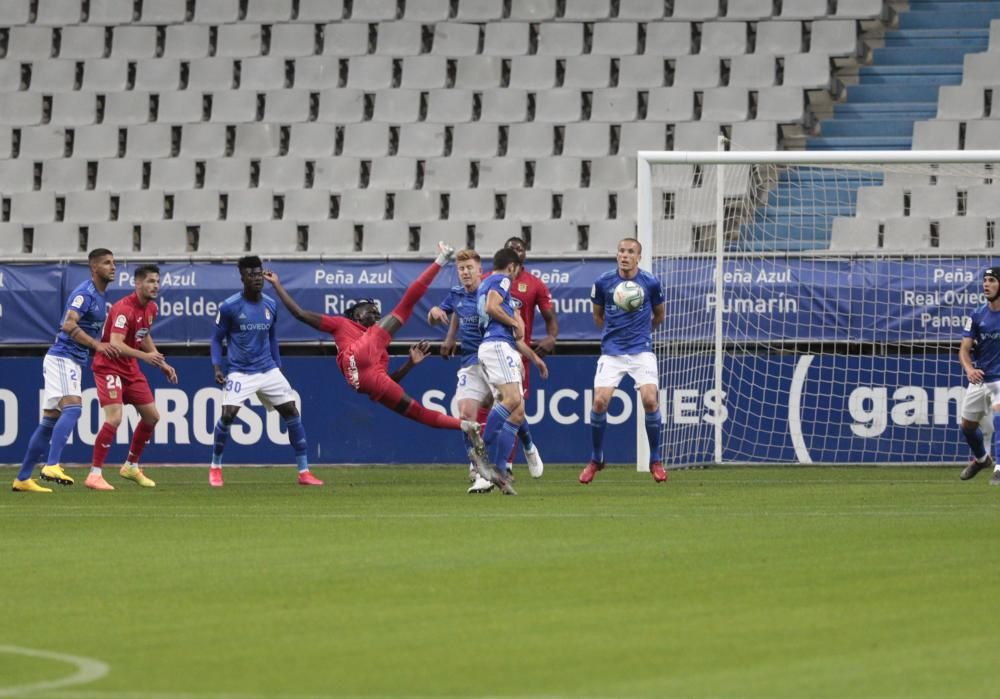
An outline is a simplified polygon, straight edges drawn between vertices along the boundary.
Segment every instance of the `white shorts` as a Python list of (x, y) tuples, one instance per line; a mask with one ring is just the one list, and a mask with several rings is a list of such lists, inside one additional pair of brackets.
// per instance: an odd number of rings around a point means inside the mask
[(295, 396), (287, 379), (277, 367), (266, 372), (250, 374), (238, 372), (232, 372), (227, 375), (223, 395), (223, 406), (232, 405), (243, 405), (255, 392), (262, 403), (270, 412), (276, 406), (293, 401)]
[(970, 384), (966, 391), (961, 408), (960, 414), (963, 419), (973, 422), (980, 421), (984, 416), (992, 418), (992, 405), (1000, 403), (1000, 382), (992, 382), (990, 383)]
[(461, 368), (457, 373), (457, 379), (456, 400), (472, 399), (481, 402), (492, 392), (481, 364), (477, 363)]
[(494, 387), (512, 383), (522, 384), (522, 363), (520, 353), (512, 346), (505, 342), (493, 341), (491, 342), (483, 342), (480, 346), (478, 352), (479, 361), (489, 384)]
[(82, 397), (81, 383), (82, 379), (82, 368), (71, 359), (45, 354), (43, 361), (43, 371), (44, 385), (43, 410), (53, 410), (58, 409), (60, 400), (66, 396)]
[(616, 388), (626, 374), (632, 377), (636, 387), (649, 384), (658, 385), (658, 374), (656, 357), (651, 351), (628, 355), (601, 355), (598, 361), (594, 381), (594, 388), (608, 387)]

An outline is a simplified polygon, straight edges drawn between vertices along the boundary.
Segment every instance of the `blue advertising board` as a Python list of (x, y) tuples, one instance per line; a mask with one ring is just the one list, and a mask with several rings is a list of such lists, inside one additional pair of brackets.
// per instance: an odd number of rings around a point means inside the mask
[[(741, 462), (836, 463), (954, 463), (966, 460), (968, 449), (958, 430), (958, 410), (964, 390), (962, 373), (953, 354), (941, 353), (883, 357), (778, 353), (728, 355), (724, 368), (722, 397), (713, 390), (710, 358), (669, 358), (661, 361), (661, 402), (666, 444), (665, 461), (674, 465), (712, 462), (715, 424), (722, 422), (724, 460)], [(298, 393), (310, 444), (310, 459), (316, 463), (463, 463), (462, 439), (404, 419), (351, 390), (330, 357), (287, 357), (282, 368)], [(172, 359), (181, 380), (178, 386), (169, 386), (157, 370), (146, 367), (162, 418), (145, 458), (150, 462), (207, 464), (211, 449), (213, 427), (220, 410), (221, 391), (214, 385), (208, 357)], [(595, 357), (549, 357), (550, 378), (544, 382), (534, 374), (526, 411), (536, 440), (546, 462), (583, 464), (589, 457), (589, 425)], [(39, 417), (41, 358), (6, 358), (0, 376), (0, 463), (18, 463)], [(257, 406), (242, 410), (225, 457), (228, 463), (293, 463), (280, 417)], [(457, 362), (430, 356), (403, 382), (407, 392), (432, 409), (452, 412)], [(627, 378), (610, 406), (606, 456), (611, 463), (635, 463), (637, 398)], [(86, 372), (83, 415), (64, 459), (67, 463), (87, 463), (101, 419), (91, 374)], [(110, 461), (124, 458), (129, 436), (122, 428)]]

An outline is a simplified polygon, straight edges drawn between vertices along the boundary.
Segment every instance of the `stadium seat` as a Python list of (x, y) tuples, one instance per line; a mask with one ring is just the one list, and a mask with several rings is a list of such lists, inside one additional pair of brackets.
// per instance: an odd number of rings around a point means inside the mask
[(75, 256), (82, 252), (80, 229), (78, 225), (62, 222), (56, 223), (40, 224), (33, 227), (32, 244), (32, 254), (39, 256)]
[(290, 125), (290, 132), (287, 155), (295, 155), (305, 157), (319, 158), (333, 155), (337, 139), (337, 130), (333, 124), (310, 122)]
[[(228, 220), (204, 222), (198, 226), (197, 251), (204, 254), (220, 255), (242, 253), (247, 252), (248, 226), (240, 221)], [(253, 250), (258, 254), (263, 251)]]
[(165, 33), (163, 57), (175, 59), (186, 60), (205, 58), (210, 55), (211, 49), (209, 27), (204, 25), (183, 25), (170, 25), (165, 28)]
[(371, 158), (389, 156), (390, 128), (387, 124), (371, 122), (363, 122), (354, 124), (347, 124), (344, 128), (343, 146), (341, 154), (345, 155)]
[(359, 90), (344, 88), (323, 89), (318, 93), (319, 103), (317, 118), (318, 122), (347, 124), (362, 122), (365, 117), (365, 108), (364, 93)]
[(552, 219), (553, 211), (553, 193), (549, 190), (532, 188), (509, 190), (506, 194), (505, 219), (509, 221), (531, 222)]
[(378, 221), (386, 218), (386, 193), (382, 190), (362, 189), (344, 193), (340, 200), (339, 214), (338, 218), (357, 222)]
[(561, 254), (576, 253), (580, 248), (580, 237), (578, 225), (573, 221), (556, 219), (547, 221), (539, 221), (532, 224), (531, 229), (531, 253), (554, 254)]
[[(88, 189), (87, 162), (81, 159), (70, 158), (66, 159), (52, 160), (42, 162), (41, 190), (62, 194), (70, 192), (79, 192)], [(23, 172), (26, 180), (24, 183), (30, 188), (34, 179), (31, 173), (31, 163), (20, 160), (0, 161), (0, 165), (5, 164), (14, 164), (28, 166)], [(9, 188), (4, 187), (2, 191), (29, 191), (23, 189), (19, 190), (15, 187)]]
[(529, 54), (531, 47), (531, 31), (530, 24), (523, 22), (504, 21), (487, 23), (484, 27), (483, 55), (507, 57)]
[(416, 187), (417, 177), (417, 160), (413, 157), (392, 156), (384, 158), (376, 158), (371, 161), (370, 173), (367, 186), (374, 189), (391, 190), (411, 190)]
[(639, 27), (635, 22), (602, 22), (594, 25), (592, 40), (592, 53), (611, 56), (632, 55), (638, 52)]
[(595, 158), (591, 161), (590, 186), (606, 189), (618, 189), (635, 186), (637, 174), (636, 169), (636, 161), (634, 157), (614, 156)]
[(159, 95), (157, 102), (156, 120), (161, 123), (174, 124), (195, 123), (203, 120), (205, 110), (204, 106), (205, 100), (201, 93), (186, 91), (169, 91)]
[(555, 19), (557, 11), (557, 0), (519, 0), (519, 2), (511, 4), (510, 19), (531, 22), (537, 22)]
[(970, 120), (986, 118), (986, 102), (984, 88), (980, 86), (966, 85), (944, 85), (939, 87), (937, 114), (937, 120)]
[(245, 21), (267, 24), (286, 22), (292, 18), (292, 0), (246, 0), (246, 10)]
[(636, 90), (627, 88), (608, 88), (596, 90), (592, 93), (590, 120), (597, 122), (607, 122), (618, 123), (634, 121), (638, 116), (638, 94)]
[(696, 122), (687, 122), (676, 124), (673, 139), (673, 150), (716, 150), (718, 146), (718, 137), (720, 133), (719, 124), (702, 121)]
[(365, 0), (364, 2), (352, 4), (352, 13), (349, 19), (354, 22), (376, 22), (399, 19), (399, 11), (396, 0)]
[(236, 22), (239, 18), (239, 0), (213, 0), (213, 2), (196, 2), (193, 18), (194, 23), (202, 24), (219, 25)]
[(391, 90), (381, 90), (375, 93), (374, 106), (372, 117), (373, 121), (396, 124), (409, 123), (419, 121), (421, 116), (421, 91), (414, 89), (395, 89)]
[(0, 158), (9, 158), (13, 157), (13, 149), (14, 131), (12, 127), (6, 127), (0, 126)]
[(509, 221), (499, 220), (476, 220), (473, 237), (474, 247), (484, 258), (484, 265), (488, 267), (494, 252), (504, 246), (507, 239), (513, 235), (525, 236), (523, 227)]
[(455, 18), (457, 21), (468, 22), (489, 22), (499, 20), (503, 18), (504, 6), (503, 0), (458, 0)]
[(882, 0), (838, 0), (836, 7), (835, 16), (854, 19), (886, 19), (888, 16), (888, 5)]
[(498, 155), (499, 142), (498, 127), (493, 124), (472, 122), (474, 123), (457, 124), (453, 129), (452, 134), (453, 143), (452, 152), (470, 158), (483, 158), (492, 157)]
[[(0, 62), (0, 92), (12, 92), (20, 90), (26, 86), (26, 82), (23, 78), (21, 65), (15, 62), (9, 61)], [(72, 83), (69, 83), (70, 89), (72, 88)]]
[[(149, 168), (149, 188), (169, 192), (192, 189), (196, 188), (196, 165), (194, 160), (185, 158), (159, 158), (151, 161)], [(102, 161), (102, 165), (112, 161)], [(140, 161), (129, 161), (134, 163)]]
[(774, 121), (761, 120), (758, 113), (758, 120), (735, 123), (732, 125), (731, 140), (731, 151), (765, 151), (778, 150), (780, 146), (778, 123)]
[(19, 157), (41, 160), (64, 157), (67, 149), (66, 138), (66, 131), (61, 128), (46, 126), (34, 126), (20, 128), (20, 146)]
[[(499, 158), (486, 158), (478, 162), (477, 166), (479, 187), (501, 190), (506, 189), (520, 188), (525, 186), (525, 162), (523, 158), (507, 157)], [(466, 186), (464, 182), (454, 182), (451, 188)]]
[[(424, 164), (423, 188), (431, 190), (446, 190), (466, 188), (470, 186), (470, 177), (471, 167), (469, 158), (457, 156), (427, 159)], [(480, 164), (480, 178), (482, 175), (482, 168)]]
[(518, 89), (533, 90), (543, 90), (556, 87), (556, 59), (548, 56), (530, 55), (532, 56), (516, 56), (510, 59), (511, 66), (509, 87)]
[(496, 198), (494, 190), (486, 188), (480, 188), (469, 190), (456, 190), (449, 193), (448, 200), (448, 219), (471, 223), (496, 218)]
[(503, 73), (503, 66), (502, 59), (496, 56), (480, 56), (459, 57), (456, 61), (456, 75), (454, 87), (458, 88), (482, 90), (500, 87)]
[[(989, 150), (995, 148), (1000, 139), (1000, 121), (994, 120), (979, 120), (966, 123), (965, 144), (965, 150)], [(932, 122), (942, 125), (946, 124), (953, 130), (957, 132), (958, 122)], [(921, 122), (917, 122), (916, 126)]]
[[(529, 122), (510, 125), (508, 132), (507, 155), (526, 158), (547, 156), (554, 154), (554, 130), (552, 126), (547, 124)], [(563, 151), (568, 155), (579, 155), (579, 153), (567, 152)], [(484, 157), (495, 153), (482, 153)], [(604, 127), (606, 132), (606, 125), (598, 125)]]
[(214, 55), (218, 57), (240, 58), (259, 57), (263, 54), (262, 35), (262, 29), (260, 25), (242, 22), (235, 24), (226, 24), (219, 26), (217, 32), (216, 47)]
[(271, 40), (270, 55), (286, 58), (295, 58), (303, 56), (310, 56), (316, 53), (316, 27), (310, 24), (275, 24), (271, 29)]
[(910, 188), (910, 215), (917, 217), (926, 217), (937, 220), (943, 218), (958, 216), (958, 210), (957, 191), (954, 185), (936, 184), (938, 185), (915, 186)]
[(40, 61), (51, 57), (53, 53), (52, 30), (46, 27), (36, 26), (14, 26), (9, 29), (6, 58), (24, 61)]
[(803, 50), (803, 32), (801, 22), (783, 21), (762, 21), (757, 24), (757, 30), (755, 50), (757, 54), (776, 56), (798, 54)]
[(883, 249), (895, 251), (911, 251), (927, 249), (931, 247), (930, 227), (930, 219), (913, 217), (886, 219), (883, 229)]
[(104, 96), (104, 102), (103, 123), (124, 126), (147, 123), (151, 120), (150, 97), (149, 93), (137, 91), (111, 93)]
[(535, 109), (534, 120), (538, 122), (555, 123), (564, 123), (580, 121), (582, 114), (582, 101), (580, 89), (571, 89), (558, 88), (539, 92), (535, 97)]
[(77, 0), (37, 0), (36, 13), (34, 20), (35, 25), (60, 27), (77, 24), (82, 21), (82, 10), (81, 3)]
[(544, 56), (563, 57), (580, 55), (584, 53), (584, 24), (575, 22), (571, 23), (546, 23), (539, 25), (537, 36), (537, 54)]
[(417, 90), (442, 89), (447, 86), (448, 77), (447, 60), (444, 56), (432, 55), (425, 55), (421, 56), (408, 56), (401, 59), (402, 65), (402, 75), (399, 87)]
[[(4, 7), (4, 22), (6, 26), (12, 26), (29, 24), (31, 21), (31, 6), (32, 0), (7, 0)], [(93, 0), (97, 2), (101, 0)]]
[(694, 120), (695, 116), (695, 97), (694, 90), (690, 88), (674, 87), (660, 88), (648, 90), (646, 120), (652, 122), (673, 122)]
[(343, 18), (344, 10), (344, 5), (343, 0), (299, 0), (299, 9), (297, 19), (302, 22), (318, 22), (339, 20)]
[[(157, 0), (153, 2), (146, 1), (142, 3), (142, 13), (140, 21), (144, 24), (163, 25), (176, 24), (184, 22), (186, 18), (186, 0)], [(207, 4), (202, 1), (196, 4)]]
[(367, 31), (359, 31), (357, 24), (347, 23), (334, 23), (325, 25), (323, 35), (324, 39), (322, 53), (323, 57), (346, 57), (363, 56), (369, 53), (369, 39)]
[[(66, 26), (61, 33), (61, 40), (59, 44), (59, 58), (66, 60), (77, 60), (102, 58), (106, 56), (105, 35), (104, 27), (92, 26)], [(115, 29), (114, 41), (118, 39), (118, 34), (124, 34), (124, 28)], [(124, 55), (120, 56), (116, 52), (115, 58), (128, 58)], [(155, 36), (153, 46), (155, 50)]]
[(284, 194), (284, 202), (283, 219), (288, 220), (302, 222), (321, 221), (330, 218), (332, 203), (332, 195), (327, 191), (316, 190), (294, 190)]
[[(34, 165), (29, 159), (2, 159), (0, 163), (0, 192), (9, 193), (29, 192), (34, 190)], [(51, 163), (68, 162), (54, 160), (43, 163), (42, 189), (48, 191), (60, 191), (59, 187), (54, 187), (47, 183), (47, 177), (46, 173)]]
[(895, 187), (876, 186), (872, 187), (860, 187), (857, 192), (857, 216), (881, 220), (885, 220), (903, 216), (903, 190)]
[(1000, 217), (1000, 188), (996, 185), (978, 185), (967, 188), (967, 215), (972, 216), (984, 216), (992, 218)]
[(731, 86), (729, 87), (706, 89), (703, 93), (702, 111), (701, 116), (703, 120), (729, 123), (741, 121), (745, 121), (749, 115), (750, 100), (748, 90)]
[[(136, 18), (134, 14), (134, 3), (130, 0), (90, 0), (87, 20), (89, 24), (98, 25), (109, 25), (114, 26), (130, 23)], [(5, 14), (10, 16), (10, 9), (5, 7)]]
[(787, 55), (784, 59), (784, 85), (809, 89), (823, 89), (833, 92), (835, 86), (830, 57), (823, 54), (810, 54)]
[[(611, 131), (607, 124), (599, 123), (578, 122), (568, 124), (565, 128), (562, 155), (578, 157), (600, 157), (611, 155)], [(539, 151), (538, 155), (545, 155)]]
[(460, 221), (430, 221), (420, 224), (417, 251), (430, 255), (437, 253), (437, 242), (442, 241), (459, 250), (469, 247), (470, 237), (470, 225)]
[(138, 190), (136, 191), (125, 191), (120, 194), (119, 201), (118, 220), (140, 223), (159, 221), (163, 220), (165, 206), (163, 192), (156, 190)]
[(126, 127), (126, 143), (125, 156), (131, 158), (146, 159), (170, 157), (173, 149), (172, 140), (172, 130), (170, 126), (165, 124), (140, 124)]
[(10, 212), (9, 219), (11, 223), (32, 224), (50, 223), (55, 221), (55, 194), (51, 192), (28, 191), (30, 192), (12, 193), (9, 197), (9, 206)]
[(876, 220), (867, 218), (835, 217), (833, 221), (830, 242), (830, 250), (849, 252), (874, 250), (878, 248), (879, 225)]
[(215, 157), (205, 160), (203, 186), (210, 190), (228, 190), (249, 188), (251, 180), (251, 168), (250, 159), (246, 157), (238, 158), (223, 158)]
[(126, 159), (111, 158), (97, 161), (97, 167), (96, 188), (114, 192), (134, 191), (142, 189), (143, 179), (143, 161)]
[(361, 158), (340, 156), (335, 158), (329, 157), (315, 158), (312, 187), (316, 189), (337, 192), (356, 189), (359, 185)]
[[(646, 28), (646, 40), (645, 45), (648, 58), (661, 57), (672, 58), (690, 54), (692, 50), (692, 23), (684, 21), (670, 21), (666, 22), (650, 22)], [(629, 61), (635, 63), (639, 61)]]
[(189, 65), (187, 89), (207, 92), (215, 90), (226, 90), (233, 89), (235, 83), (233, 58), (213, 57), (211, 58), (199, 59), (190, 61)]
[(285, 220), (255, 222), (249, 226), (250, 232), (249, 239), (250, 249), (257, 253), (268, 255), (286, 255), (292, 253), (305, 251), (304, 242), (300, 234), (300, 226), (296, 222)]
[(857, 22), (851, 20), (825, 20), (813, 22), (810, 48), (810, 52), (843, 57), (851, 57), (860, 55), (862, 46), (858, 36)]
[(504, 89), (488, 89), (482, 93), (480, 121), (490, 123), (510, 123), (528, 121), (528, 91), (506, 88)]
[(162, 92), (180, 89), (180, 60), (158, 58), (135, 61), (135, 89), (151, 92)]
[(290, 84), (286, 72), (286, 62), (284, 58), (268, 56), (248, 58), (238, 61), (241, 67), (240, 73), (239, 90), (281, 90)]
[[(128, 73), (129, 67), (126, 61), (114, 59), (90, 59), (83, 62), (83, 74), (80, 89), (87, 91), (101, 93), (107, 93), (125, 90), (128, 84)], [(135, 86), (140, 90), (145, 89), (140, 86)], [(37, 87), (33, 83), (32, 88)]]
[(139, 228), (140, 249), (143, 255), (157, 256), (166, 255), (180, 255), (192, 252), (187, 227), (182, 221), (162, 221), (156, 222), (150, 221), (142, 224)]
[(280, 143), (280, 129), (277, 124), (267, 123), (249, 123), (235, 125), (235, 138), (233, 155), (255, 158), (273, 156), (278, 155)]
[(573, 189), (581, 186), (582, 174), (582, 159), (564, 156), (555, 158), (541, 158), (534, 162), (534, 177), (532, 186), (544, 189), (558, 190)]
[[(51, 93), (70, 91), (76, 88), (77, 74), (77, 63), (73, 61), (63, 61), (51, 59), (28, 64), (30, 68), (30, 74), (26, 86), (33, 90)], [(2, 61), (0, 65), (4, 66), (5, 84), (12, 84), (9, 91), (21, 89), (22, 69), (21, 64), (15, 61)]]
[[(955, 150), (959, 148), (959, 121), (932, 121), (916, 121), (913, 125), (913, 137), (912, 144), (913, 150)], [(978, 141), (976, 135), (977, 125), (987, 123), (982, 121), (974, 121), (969, 124), (972, 135), (972, 143), (977, 145)], [(967, 131), (966, 138), (966, 147), (973, 148), (978, 147), (970, 144), (969, 135)]]
[(356, 237), (355, 224), (349, 221), (335, 220), (311, 222), (308, 227), (308, 253), (313, 254), (325, 254), (336, 255), (355, 252), (357, 248), (355, 242)]
[(220, 201), (220, 193), (215, 190), (191, 190), (177, 192), (168, 196), (173, 198), (172, 220), (194, 223), (217, 220), (221, 218)]
[(428, 93), (425, 118), (428, 123), (447, 123), (454, 124), (472, 121), (474, 114), (474, 92), (468, 90), (452, 89), (445, 90), (433, 90)]
[[(423, 26), (415, 22), (402, 21), (404, 22), (382, 22), (377, 25), (377, 32), (375, 44), (375, 52), (384, 55), (397, 57), (402, 56), (413, 56), (421, 54), (423, 49)], [(356, 38), (354, 42), (356, 47)]]
[[(156, 27), (140, 26), (124, 26), (114, 28), (111, 46), (111, 57), (128, 60), (149, 59), (156, 56), (157, 48), (157, 31)], [(103, 42), (103, 36), (95, 38), (86, 40)], [(81, 58), (97, 57), (85, 55)], [(87, 27), (91, 29), (101, 29), (94, 27)], [(63, 34), (65, 38), (68, 27)], [(61, 49), (60, 56), (64, 55)]]
[(121, 257), (135, 250), (135, 233), (134, 226), (131, 222), (123, 221), (114, 221), (91, 224), (87, 226), (87, 234), (85, 250), (92, 250), (98, 248), (104, 248), (112, 250), (115, 254)]
[(938, 248), (942, 250), (961, 251), (967, 251), (981, 254), (986, 247), (987, 237), (987, 219), (983, 217), (964, 216), (940, 219), (938, 237)]
[[(339, 83), (340, 62), (338, 58), (327, 56), (310, 56), (295, 60), (294, 87), (301, 89), (320, 90), (337, 87)], [(356, 91), (359, 95), (363, 93)]]
[(691, 223), (687, 221), (671, 220), (655, 220), (653, 224), (653, 253), (657, 255), (672, 255), (690, 253), (693, 247), (693, 232)]
[(264, 105), (263, 122), (285, 124), (310, 121), (311, 97), (310, 93), (304, 90), (285, 89), (283, 90), (271, 90), (264, 94)]
[(799, 87), (778, 86), (759, 89), (758, 96), (756, 118), (762, 120), (768, 120), (783, 123), (806, 123), (807, 117), (805, 92)]
[(432, 53), (439, 57), (453, 57), (474, 55), (478, 53), (480, 40), (480, 30), (479, 25), (454, 22), (441, 22), (434, 25), (433, 32)]
[(630, 157), (635, 157), (636, 152), (640, 150), (665, 150), (667, 146), (667, 135), (665, 125), (656, 121), (625, 123), (621, 125), (618, 155)]
[(782, 19), (791, 19), (804, 20), (821, 19), (827, 16), (829, 9), (829, 5), (828, 0), (796, 0), (796, 2), (786, 2), (782, 3), (781, 11), (778, 16)]
[(772, 0), (728, 0), (725, 19), (730, 20), (760, 20), (767, 19), (773, 16), (774, 7)]
[(255, 223), (274, 219), (274, 191), (263, 187), (247, 190), (233, 190), (222, 194), (226, 202), (227, 218), (243, 222)]
[(415, 22), (430, 23), (445, 21), (449, 19), (451, 13), (450, 0), (423, 0), (422, 2), (416, 3), (405, 3), (404, 19)]
[(610, 200), (608, 191), (592, 188), (587, 189), (571, 189), (564, 192), (562, 200), (562, 218), (580, 224), (584, 224), (609, 218)]
[(672, 18), (676, 20), (687, 20), (704, 22), (707, 20), (713, 20), (719, 16), (719, 4), (718, 0), (674, 0)]
[(717, 56), (699, 55), (681, 56), (677, 57), (675, 61), (674, 87), (687, 87), (699, 89), (721, 86), (721, 61)]
[(612, 83), (612, 62), (610, 56), (598, 55), (575, 56), (565, 59), (565, 66), (562, 86), (568, 88), (575, 88), (588, 89), (609, 87)]
[(700, 53), (703, 54), (723, 57), (740, 56), (748, 52), (748, 25), (744, 22), (734, 21), (732, 22), (707, 22), (703, 25), (702, 32)]
[(361, 249), (365, 252), (381, 254), (401, 253), (410, 251), (410, 226), (406, 221), (370, 221), (364, 224), (363, 228)]
[(17, 92), (4, 95), (0, 102), (0, 124), (4, 125), (19, 126), (35, 125), (43, 123), (43, 102), (41, 93), (31, 92)]
[(356, 56), (349, 59), (347, 81), (348, 87), (371, 91), (393, 87), (393, 61), (390, 57), (378, 55), (379, 56)]
[(76, 191), (66, 193), (64, 199), (63, 221), (74, 223), (86, 223), (110, 221), (110, 194), (105, 191)]
[[(636, 235), (635, 226), (632, 222), (621, 219), (614, 220), (601, 220), (590, 222), (587, 227), (587, 252), (598, 254), (615, 255), (619, 241), (626, 237), (632, 237)], [(654, 237), (654, 250), (656, 241)]]
[(731, 62), (729, 86), (756, 89), (771, 87), (777, 84), (777, 63), (775, 57), (769, 54), (747, 54)]
[(440, 220), (441, 216), (441, 205), (439, 193), (426, 190), (404, 190), (394, 193), (393, 198), (393, 218), (410, 223), (417, 223)]
[(265, 158), (260, 161), (259, 170), (259, 187), (281, 193), (305, 187), (305, 160), (300, 157), (278, 157), (276, 158)]

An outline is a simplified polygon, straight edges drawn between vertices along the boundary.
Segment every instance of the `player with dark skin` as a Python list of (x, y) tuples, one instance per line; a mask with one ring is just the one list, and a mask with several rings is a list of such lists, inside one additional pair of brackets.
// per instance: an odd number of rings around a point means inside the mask
[[(243, 286), (243, 294), (247, 300), (253, 303), (261, 302), (265, 276), (261, 267), (240, 269), (240, 273)], [(283, 419), (288, 420), (299, 416), (299, 412), (294, 401), (289, 401), (280, 405), (273, 406)], [(225, 405), (222, 409), (221, 420), (227, 425), (231, 425), (238, 413), (241, 406), (237, 405)], [(225, 385), (226, 378), (220, 365), (214, 365), (215, 382), (219, 385)]]

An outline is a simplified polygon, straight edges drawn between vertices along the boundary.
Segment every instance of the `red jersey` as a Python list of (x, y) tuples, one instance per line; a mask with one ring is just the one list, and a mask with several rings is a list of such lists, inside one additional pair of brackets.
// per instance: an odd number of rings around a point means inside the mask
[(524, 340), (526, 344), (530, 345), (532, 338), (532, 329), (534, 318), (535, 306), (541, 311), (549, 310), (553, 307), (551, 294), (546, 284), (523, 268), (520, 274), (515, 278), (511, 287), (510, 294), (518, 303), (519, 312), (524, 323), (525, 329), (525, 335)]
[[(142, 342), (149, 333), (152, 325), (158, 313), (158, 308), (156, 302), (150, 301), (144, 305), (140, 303), (137, 293), (133, 293), (114, 304), (108, 313), (103, 330), (101, 341), (109, 344), (112, 333), (124, 334), (124, 344), (134, 349), (143, 350)], [(93, 370), (103, 373), (132, 373), (139, 372), (138, 359), (122, 355), (116, 359), (107, 357), (100, 353), (95, 353), (92, 365)]]
[[(368, 334), (368, 328), (354, 321), (342, 316), (332, 316), (324, 315), (319, 329), (332, 335), (338, 348), (337, 363), (346, 377), (351, 368), (348, 365), (348, 349)], [(369, 359), (376, 365), (388, 367), (389, 359), (387, 349), (375, 343), (369, 351)]]

